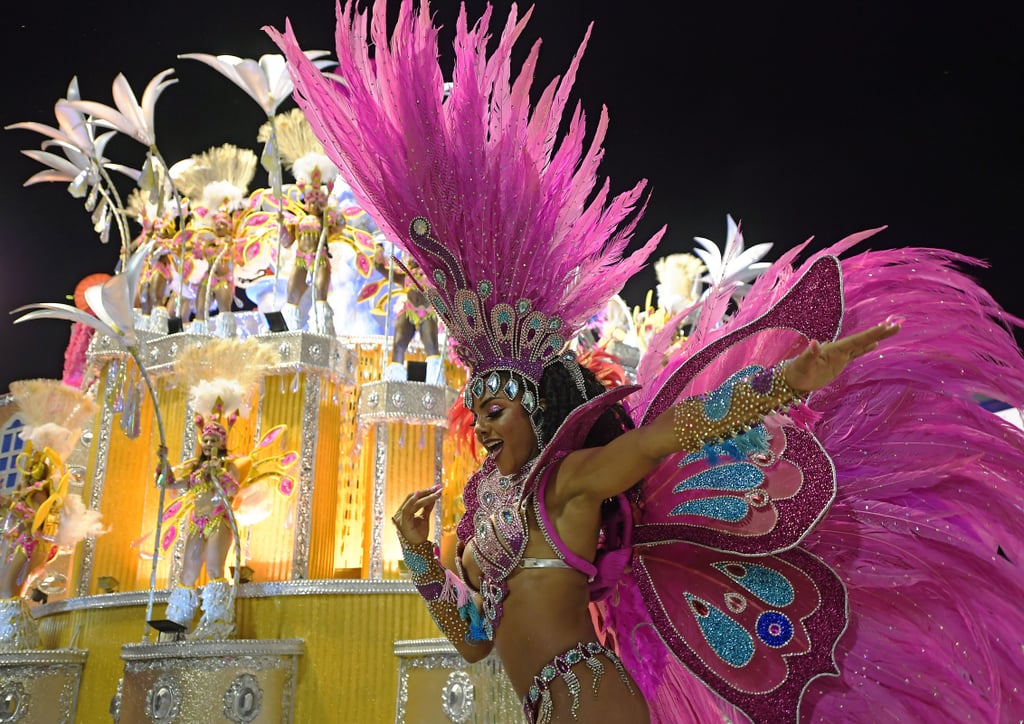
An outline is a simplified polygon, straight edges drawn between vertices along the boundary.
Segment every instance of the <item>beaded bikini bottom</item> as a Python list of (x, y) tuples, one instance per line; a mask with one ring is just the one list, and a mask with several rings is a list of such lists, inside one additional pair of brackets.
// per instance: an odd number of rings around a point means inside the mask
[(579, 709), (581, 686), (579, 679), (572, 670), (575, 665), (584, 661), (593, 674), (592, 689), (596, 697), (605, 668), (599, 656), (603, 656), (613, 664), (623, 682), (633, 694), (633, 687), (618, 656), (611, 650), (596, 642), (582, 642), (557, 656), (537, 674), (529, 690), (523, 698), (523, 711), (529, 724), (548, 724), (553, 714), (553, 704), (550, 692), (550, 685), (556, 678), (563, 678), (572, 696), (572, 714), (575, 719)]

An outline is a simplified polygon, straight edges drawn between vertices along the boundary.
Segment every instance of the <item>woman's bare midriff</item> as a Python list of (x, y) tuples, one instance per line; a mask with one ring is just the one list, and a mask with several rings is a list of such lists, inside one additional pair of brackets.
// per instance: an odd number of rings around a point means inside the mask
[[(598, 640), (591, 622), (588, 581), (582, 573), (569, 569), (522, 569), (508, 580), (509, 590), (502, 619), (495, 633), (495, 648), (513, 687), (520, 699), (527, 693), (536, 675), (557, 656), (579, 644)], [(551, 685), (555, 715), (552, 721), (601, 722), (613, 721), (641, 724), (650, 721), (646, 705), (634, 681), (627, 687), (611, 661), (600, 656), (604, 671), (595, 694), (593, 684), (593, 674), (587, 665), (580, 663), (572, 668), (580, 683), (578, 718), (574, 719), (571, 712), (572, 698), (565, 682), (557, 678)]]

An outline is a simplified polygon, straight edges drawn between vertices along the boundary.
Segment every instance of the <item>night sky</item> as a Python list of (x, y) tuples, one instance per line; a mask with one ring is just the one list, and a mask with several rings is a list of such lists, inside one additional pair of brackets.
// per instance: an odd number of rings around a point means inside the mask
[[(591, 20), (595, 28), (574, 89), (594, 127), (601, 104), (608, 105), (611, 120), (602, 170), (618, 192), (647, 177), (653, 193), (636, 244), (668, 224), (660, 255), (692, 249), (694, 235), (724, 242), (727, 213), (742, 221), (747, 243), (774, 242), (769, 258), (813, 235), (814, 250), (861, 229), (889, 226), (862, 249), (922, 245), (948, 248), (985, 259), (992, 265), (975, 275), (1011, 313), (1024, 316), (1018, 215), (1024, 184), (1024, 54), (1016, 3), (820, 3), (687, 3), (538, 0), (521, 44), (521, 56), (536, 37), (543, 37), (537, 89), (566, 67)], [(165, 91), (157, 107), (157, 144), (170, 163), (226, 141), (260, 151), (255, 135), (265, 116), (254, 101), (215, 70), (177, 54), (195, 52), (252, 57), (277, 51), (260, 27), (291, 20), (304, 47), (333, 49), (334, 5), (325, 0), (297, 3), (239, 2), (211, 3), (186, 0), (176, 3), (84, 4), (58, 11), (51, 3), (10, 3), (6, 9), (0, 52), (1, 126), (25, 120), (55, 125), (53, 106), (76, 75), (84, 98), (111, 104), (111, 82), (122, 71), (138, 94), (158, 71), (174, 66), (179, 83)], [(65, 300), (80, 278), (94, 272), (113, 272), (118, 243), (101, 244), (80, 201), (68, 195), (64, 184), (21, 185), (43, 167), (18, 152), (39, 147), (44, 137), (25, 130), (0, 131), (0, 250), (0, 393), (16, 378), (60, 376), (69, 328), (64, 322), (39, 321), (13, 326), (8, 311), (25, 303)], [(137, 167), (143, 159), (142, 145), (121, 136), (109, 144), (107, 157)], [(639, 304), (656, 279), (648, 267), (623, 290), (628, 303)], [(458, 3), (439, 1), (432, 5), (450, 40)], [(496, 13), (503, 18), (511, 3), (495, 2)], [(470, 15), (475, 18), (484, 3), (469, 2)], [(262, 170), (252, 187), (263, 185)]]

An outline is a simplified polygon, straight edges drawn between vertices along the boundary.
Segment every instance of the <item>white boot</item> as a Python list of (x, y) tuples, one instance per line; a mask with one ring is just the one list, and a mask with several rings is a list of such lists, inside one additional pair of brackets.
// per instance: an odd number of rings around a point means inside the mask
[(25, 599), (19, 596), (0, 600), (0, 652), (22, 651), (40, 648), (40, 641), (37, 623), (30, 613), (28, 605)]
[(208, 319), (203, 319), (195, 318), (189, 325), (188, 332), (195, 334), (201, 334), (205, 335), (210, 334), (210, 325)]
[(402, 363), (388, 363), (383, 374), (383, 381), (407, 381), (407, 372), (406, 368)]
[(194, 640), (223, 640), (229, 638), (234, 632), (234, 587), (225, 579), (216, 579), (208, 582), (203, 588), (201, 596), (203, 614), (195, 630), (188, 638)]
[(199, 599), (195, 587), (191, 586), (178, 585), (172, 591), (168, 599), (165, 615), (167, 619), (184, 626), (186, 630), (190, 629), (199, 603)]
[(299, 309), (298, 305), (290, 303), (285, 303), (280, 310), (289, 331), (297, 331), (301, 330)]
[(442, 386), (445, 384), (445, 372), (442, 358), (438, 355), (432, 355), (425, 358), (426, 366), (425, 382), (428, 384)]
[(149, 326), (149, 330), (156, 333), (166, 335), (169, 330), (169, 315), (167, 309), (162, 306), (157, 306), (152, 311), (150, 315)]
[(237, 322), (232, 312), (221, 312), (215, 319), (215, 330), (216, 336), (227, 339), (235, 337), (237, 333)]
[(316, 301), (314, 304), (313, 316), (315, 321), (314, 326), (315, 332), (319, 334), (334, 336), (335, 332), (333, 314), (330, 304), (326, 301)]

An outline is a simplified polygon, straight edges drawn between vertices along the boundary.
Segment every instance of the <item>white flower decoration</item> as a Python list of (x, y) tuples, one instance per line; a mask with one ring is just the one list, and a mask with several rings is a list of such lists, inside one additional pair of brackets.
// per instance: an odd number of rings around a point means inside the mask
[[(273, 116), (279, 105), (293, 94), (294, 87), (284, 56), (279, 54), (269, 54), (261, 56), (259, 60), (238, 57), (233, 55), (213, 55), (201, 53), (180, 54), (178, 58), (193, 59), (205, 63), (231, 80), (257, 102), (268, 117)], [(327, 60), (316, 60), (328, 54), (328, 51), (318, 50), (305, 51), (306, 56), (320, 69), (333, 65), (335, 61)]]
[(727, 220), (727, 236), (723, 251), (711, 240), (695, 236), (695, 241), (702, 247), (693, 251), (707, 266), (707, 272), (701, 279), (712, 288), (719, 288), (726, 285), (735, 283), (736, 287), (733, 297), (742, 296), (748, 287), (748, 283), (765, 270), (770, 264), (758, 261), (765, 256), (772, 247), (773, 243), (760, 243), (745, 250), (742, 232), (739, 226), (729, 214)]
[[(111, 163), (104, 157), (106, 145), (117, 132), (113, 131), (96, 136), (93, 125), (84, 114), (69, 103), (80, 100), (77, 76), (70, 81), (66, 98), (59, 100), (55, 106), (56, 128), (35, 122), (20, 122), (5, 126), (6, 130), (20, 129), (36, 132), (51, 139), (42, 144), (42, 150), (22, 150), (23, 154), (50, 168), (35, 174), (23, 184), (27, 186), (42, 182), (64, 182), (76, 184), (70, 192), (79, 197), (84, 195), (84, 187), (96, 184), (99, 180), (97, 166), (122, 173), (133, 180), (138, 180), (139, 171), (123, 165)], [(54, 146), (60, 148), (65, 155), (61, 156), (45, 150)]]
[(75, 100), (66, 101), (70, 107), (93, 117), (97, 123), (107, 126), (128, 135), (149, 148), (155, 147), (155, 105), (162, 92), (169, 86), (177, 82), (177, 78), (168, 78), (174, 71), (173, 67), (162, 71), (152, 78), (145, 89), (140, 103), (123, 73), (119, 73), (113, 83), (111, 90), (116, 108), (93, 101)]

